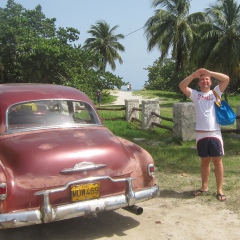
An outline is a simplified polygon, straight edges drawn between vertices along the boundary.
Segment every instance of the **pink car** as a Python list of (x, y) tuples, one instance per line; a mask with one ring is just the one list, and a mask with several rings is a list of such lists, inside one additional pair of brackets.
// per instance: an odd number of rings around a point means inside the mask
[(93, 103), (83, 92), (70, 87), (46, 84), (1, 84), (0, 89), (0, 217), (0, 228), (12, 228), (36, 224), (47, 223), (82, 216), (93, 216), (102, 211), (107, 211), (122, 208), (138, 214), (142, 214), (142, 209), (134, 204), (157, 197), (159, 191), (154, 175), (154, 161), (148, 152), (132, 142), (116, 136), (104, 126), (100, 117)]

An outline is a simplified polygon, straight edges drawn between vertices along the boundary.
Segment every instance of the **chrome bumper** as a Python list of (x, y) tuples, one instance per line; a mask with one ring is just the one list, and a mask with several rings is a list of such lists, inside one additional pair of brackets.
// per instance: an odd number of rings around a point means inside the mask
[[(133, 178), (112, 179), (111, 177), (107, 176), (101, 177), (93, 177), (75, 181), (67, 183), (66, 185), (60, 188), (50, 189), (43, 191), (36, 192), (35, 195), (43, 195), (43, 203), (39, 210), (35, 210), (23, 211), (19, 212), (15, 212), (4, 214), (0, 214), (0, 229), (8, 228), (12, 228), (25, 226), (44, 223), (47, 223), (76, 217), (93, 215), (103, 211), (113, 210), (129, 206), (133, 206), (135, 203), (142, 202), (155, 197), (159, 194), (159, 189), (157, 185), (150, 188), (135, 192), (133, 191), (132, 184)], [(126, 182), (126, 189), (125, 194), (118, 195), (78, 202), (68, 204), (55, 207), (52, 207), (49, 200), (49, 195), (67, 189), (70, 185), (100, 180), (107, 179), (113, 182)]]

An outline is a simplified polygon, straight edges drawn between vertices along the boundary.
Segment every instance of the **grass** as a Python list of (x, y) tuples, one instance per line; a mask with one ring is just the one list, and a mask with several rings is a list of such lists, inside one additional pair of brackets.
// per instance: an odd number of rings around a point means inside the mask
[[(167, 130), (155, 127), (151, 130), (142, 130), (140, 123), (136, 122), (129, 123), (125, 121), (113, 121), (105, 120), (104, 123), (115, 135), (120, 136), (138, 144), (147, 150), (152, 156), (158, 169), (157, 177), (160, 184), (160, 187), (163, 192), (182, 192), (195, 190), (201, 186), (200, 169), (200, 162), (196, 152), (196, 148), (195, 141), (190, 141), (184, 142), (173, 138), (171, 132)], [(227, 196), (226, 207), (240, 215), (239, 204), (240, 206), (240, 173), (240, 150), (239, 146), (240, 138), (240, 134), (228, 133), (223, 133), (225, 152), (223, 159), (225, 172), (224, 177), (224, 192)], [(172, 118), (172, 108), (174, 103), (182, 101), (183, 95), (169, 92), (155, 91), (139, 91), (133, 93), (137, 95), (142, 95), (145, 97), (160, 99), (160, 105), (161, 115), (167, 117)], [(209, 201), (215, 200), (215, 192), (216, 186), (212, 163), (211, 166), (211, 172), (209, 182), (209, 188), (212, 194), (207, 197), (208, 202)], [(124, 116), (124, 111), (100, 111), (100, 115), (104, 118), (109, 117), (113, 118), (114, 117)], [(240, 96), (235, 96), (229, 95), (229, 104), (235, 109), (238, 104), (240, 104)], [(173, 123), (162, 120), (162, 124), (170, 125)], [(144, 138), (144, 141), (137, 141), (137, 138)]]

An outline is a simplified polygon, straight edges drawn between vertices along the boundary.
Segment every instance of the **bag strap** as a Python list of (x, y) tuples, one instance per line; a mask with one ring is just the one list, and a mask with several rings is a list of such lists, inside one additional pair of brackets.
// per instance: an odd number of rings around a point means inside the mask
[[(222, 100), (220, 96), (219, 96), (215, 90), (212, 90), (212, 91), (214, 94), (216, 99), (215, 103), (220, 107), (220, 105)], [(219, 101), (218, 102), (218, 100), (219, 100)]]
[(219, 96), (215, 90), (212, 90), (212, 91), (214, 94), (217, 100), (219, 99), (221, 101), (222, 100), (220, 96)]

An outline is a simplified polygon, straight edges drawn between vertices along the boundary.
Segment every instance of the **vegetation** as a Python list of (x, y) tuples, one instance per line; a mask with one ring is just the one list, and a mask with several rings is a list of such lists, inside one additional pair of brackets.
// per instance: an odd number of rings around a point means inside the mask
[(212, 21), (209, 23), (202, 24), (200, 30), (201, 40), (201, 44), (205, 50), (201, 56), (202, 61), (207, 63), (205, 64), (211, 68), (215, 67), (219, 69), (229, 75), (231, 79), (235, 78), (239, 75), (240, 45), (240, 4), (235, 0), (227, 0), (223, 1), (218, 1), (217, 3), (210, 5), (206, 12)]
[[(102, 61), (102, 57), (99, 52), (87, 50), (81, 46), (75, 44), (79, 37), (80, 32), (74, 28), (61, 28), (56, 29), (55, 24), (56, 18), (49, 19), (43, 14), (41, 6), (38, 4), (34, 10), (28, 10), (19, 4), (15, 3), (14, 0), (8, 0), (6, 8), (0, 8), (0, 83), (19, 83), (23, 82), (44, 83), (59, 84), (71, 86), (79, 89), (86, 93), (92, 100), (96, 100), (96, 93), (97, 89), (111, 89), (115, 87), (119, 88), (125, 84), (120, 77), (118, 77), (109, 72), (101, 71), (103, 65)], [(116, 53), (111, 60), (111, 65), (115, 61)], [(115, 44), (117, 44), (118, 37), (115, 37)]]
[[(155, 127), (151, 130), (142, 130), (140, 124), (137, 122), (133, 122), (129, 123), (125, 121), (106, 121), (104, 123), (115, 135), (120, 136), (136, 143), (146, 149), (153, 157), (158, 170), (157, 176), (161, 191), (166, 192), (178, 193), (183, 192), (190, 192), (197, 189), (201, 185), (200, 170), (200, 162), (196, 152), (195, 140), (193, 141), (184, 142), (173, 138), (171, 132), (167, 130)], [(240, 151), (239, 146), (240, 134), (224, 133), (223, 136), (225, 149), (224, 164), (225, 169), (224, 184), (224, 193), (227, 195), (228, 199), (226, 203), (227, 208), (239, 213), (240, 195), (239, 189), (240, 185), (240, 178), (239, 174), (240, 164)], [(172, 109), (174, 103), (181, 101), (181, 94), (163, 91), (152, 90), (150, 91), (142, 91), (134, 92), (134, 94), (141, 95), (151, 98), (160, 98), (161, 101), (160, 106), (162, 116), (172, 118), (173, 116)], [(211, 168), (210, 183), (210, 192), (207, 196), (203, 198), (203, 201), (215, 201), (215, 195), (216, 185), (213, 170)], [(99, 111), (101, 116), (110, 118), (124, 116), (124, 111)], [(235, 110), (240, 101), (240, 95), (229, 95), (229, 103)], [(167, 121), (162, 120), (162, 124), (172, 127), (172, 123)], [(144, 141), (137, 141), (138, 138), (144, 138)]]
[[(169, 91), (180, 92), (179, 87), (179, 81), (176, 81), (176, 79), (173, 79), (173, 75), (178, 79), (183, 79), (184, 77), (179, 73), (173, 71), (175, 68), (175, 61), (171, 59), (164, 59), (161, 63), (159, 59), (154, 62), (152, 66), (149, 66), (145, 69), (149, 71), (148, 76), (148, 81), (145, 82), (144, 87), (148, 90), (158, 89), (159, 90), (165, 90)], [(191, 72), (187, 72), (185, 74), (187, 75)]]
[(118, 40), (124, 38), (124, 34), (120, 34), (114, 35), (115, 30), (119, 27), (118, 26), (114, 26), (114, 27), (110, 29), (110, 26), (104, 21), (98, 21), (96, 25), (92, 25), (91, 30), (87, 31), (92, 35), (92, 38), (88, 38), (85, 42), (85, 48), (94, 51), (92, 52), (100, 53), (102, 59), (102, 63), (101, 68), (104, 72), (106, 70), (106, 66), (108, 62), (109, 64), (114, 71), (116, 69), (115, 60), (119, 60), (119, 63), (123, 63), (122, 59), (118, 52), (119, 51), (123, 51), (125, 50), (124, 46), (119, 43)]
[[(56, 18), (46, 18), (39, 4), (32, 10), (28, 10), (13, 0), (8, 0), (5, 8), (0, 8), (0, 83), (29, 82), (59, 84), (71, 86), (83, 90), (94, 102), (96, 98), (96, 90), (99, 89), (104, 92), (103, 101), (109, 98), (104, 89), (120, 88), (126, 84), (121, 78), (105, 70), (108, 63), (114, 71), (116, 67), (115, 62), (123, 63), (120, 53), (125, 51), (124, 47), (119, 41), (125, 37), (122, 33), (116, 33), (118, 25), (112, 27), (103, 20), (96, 22), (88, 32), (92, 36), (85, 40), (85, 46), (77, 45), (76, 42), (79, 38), (80, 30), (70, 27), (57, 29), (55, 26)], [(232, 79), (228, 88), (229, 93), (240, 93), (240, 6), (237, 0), (216, 0), (203, 12), (189, 13), (191, 0), (152, 0), (152, 5), (156, 10), (154, 15), (147, 20), (144, 26), (147, 40), (146, 48), (150, 51), (154, 48), (158, 48), (160, 52), (160, 57), (154, 61), (153, 65), (146, 68), (149, 73), (144, 88), (178, 92), (178, 83), (187, 75), (199, 67), (205, 67), (215, 71), (225, 72)], [(227, 101), (227, 91), (225, 91), (225, 98)]]
[[(236, 87), (239, 88), (240, 78), (236, 80), (240, 73), (239, 62), (240, 64), (240, 6), (239, 1), (233, 0), (225, 0), (223, 1), (219, 1), (215, 4), (210, 5), (210, 8), (206, 9), (207, 15), (211, 18), (211, 23), (207, 23), (202, 25), (200, 29), (200, 33), (201, 37), (200, 46), (203, 46), (204, 51), (201, 55), (200, 61), (204, 62), (210, 69), (214, 68), (229, 75), (232, 80), (229, 89), (231, 92), (235, 92)], [(225, 91), (225, 99), (226, 95), (227, 91)]]
[(148, 50), (152, 50), (154, 47), (158, 47), (161, 53), (160, 59), (160, 63), (167, 57), (170, 50), (172, 57), (175, 61), (175, 73), (177, 73), (181, 70), (182, 72), (188, 65), (189, 56), (197, 35), (194, 30), (196, 25), (198, 25), (202, 22), (206, 22), (207, 18), (205, 14), (200, 12), (189, 15), (190, 1), (185, 0), (179, 1), (157, 0), (153, 0), (152, 3), (153, 7), (161, 7), (155, 11), (155, 15), (149, 18), (145, 24), (145, 31), (148, 41)]
[[(239, 66), (240, 62), (240, 4), (235, 0), (218, 0), (213, 4), (203, 13), (194, 13), (189, 15), (190, 0), (173, 1), (163, 0), (153, 0), (153, 7), (157, 8), (154, 15), (148, 19), (145, 25), (145, 31), (148, 41), (148, 49), (150, 50), (156, 47), (160, 50), (161, 54), (160, 58), (154, 62), (153, 66), (146, 69), (149, 71), (148, 77), (150, 77), (144, 86), (148, 89), (172, 90), (177, 91), (176, 87), (180, 81), (191, 72), (198, 68), (203, 67), (216, 71), (225, 73), (229, 75), (231, 80), (228, 91), (233, 93), (240, 92), (240, 70)], [(227, 101), (227, 90), (225, 96)], [(169, 56), (172, 57), (168, 61)]]

